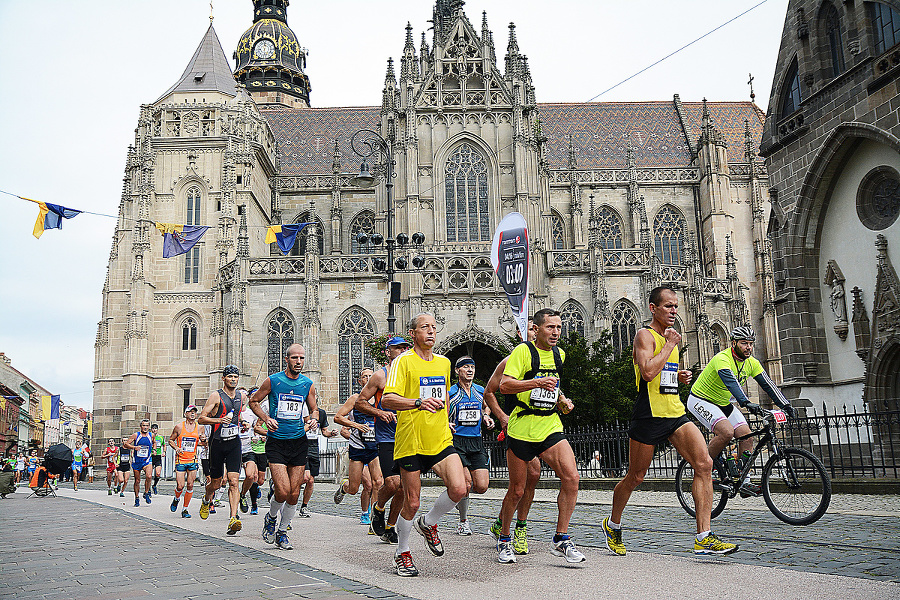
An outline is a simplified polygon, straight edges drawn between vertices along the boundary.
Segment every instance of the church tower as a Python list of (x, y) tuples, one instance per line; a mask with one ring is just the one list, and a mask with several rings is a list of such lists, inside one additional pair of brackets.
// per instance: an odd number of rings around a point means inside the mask
[(246, 86), (255, 102), (260, 105), (273, 104), (296, 108), (309, 108), (310, 83), (304, 72), (306, 64), (306, 50), (300, 46), (294, 33), (287, 25), (286, 12), (290, 0), (254, 0), (254, 23), (241, 37), (233, 57), (237, 63), (233, 77)]

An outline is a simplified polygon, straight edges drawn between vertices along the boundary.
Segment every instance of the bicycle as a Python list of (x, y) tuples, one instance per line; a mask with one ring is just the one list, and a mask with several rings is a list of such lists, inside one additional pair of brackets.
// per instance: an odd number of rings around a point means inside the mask
[[(770, 455), (763, 468), (761, 485), (763, 498), (771, 512), (783, 522), (794, 525), (808, 525), (815, 522), (824, 515), (829, 505), (832, 491), (830, 478), (821, 460), (805, 449), (782, 446), (774, 435), (776, 425), (788, 421), (784, 411), (762, 409), (763, 427), (743, 436), (734, 438), (733, 442), (753, 437), (760, 436), (751, 455), (744, 464), (739, 464), (739, 475), (731, 476), (725, 467), (725, 451), (721, 452), (719, 463), (723, 468), (713, 470), (714, 493), (711, 519), (723, 512), (728, 501), (739, 493), (740, 486), (753, 468), (763, 448), (770, 449)], [(693, 497), (691, 493), (694, 472), (690, 464), (682, 458), (676, 472), (675, 485), (678, 501), (690, 516), (695, 517)]]

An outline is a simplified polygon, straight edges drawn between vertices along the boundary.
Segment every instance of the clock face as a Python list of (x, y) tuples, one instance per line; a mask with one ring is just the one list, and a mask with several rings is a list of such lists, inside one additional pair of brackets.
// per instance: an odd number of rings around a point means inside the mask
[(263, 39), (254, 46), (254, 52), (256, 57), (262, 59), (269, 59), (273, 57), (275, 53), (275, 47), (272, 41), (267, 39)]

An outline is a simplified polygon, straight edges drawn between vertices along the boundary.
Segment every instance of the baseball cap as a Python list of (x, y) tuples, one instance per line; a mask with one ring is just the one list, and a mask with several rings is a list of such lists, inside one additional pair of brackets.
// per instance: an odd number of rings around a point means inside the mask
[(392, 346), (401, 346), (399, 345), (411, 346), (410, 342), (401, 336), (394, 336), (389, 338), (386, 342), (386, 348)]
[(184, 413), (185, 414), (191, 410), (198, 411), (198, 410), (197, 406), (193, 404), (190, 404), (185, 408)]

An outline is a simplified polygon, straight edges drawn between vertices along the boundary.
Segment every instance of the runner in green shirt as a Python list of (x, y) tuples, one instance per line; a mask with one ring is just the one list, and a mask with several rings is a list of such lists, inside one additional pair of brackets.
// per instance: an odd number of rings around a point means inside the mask
[(157, 423), (151, 426), (152, 450), (151, 455), (153, 478), (152, 490), (154, 495), (158, 495), (157, 488), (158, 482), (161, 476), (162, 468), (162, 458), (166, 445), (165, 436), (159, 434), (159, 428)]

